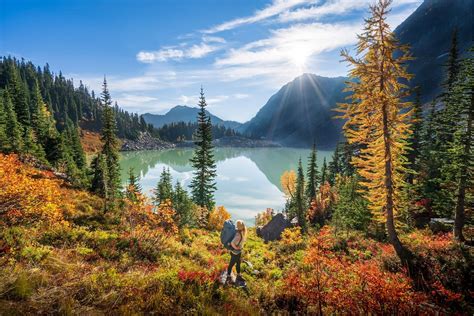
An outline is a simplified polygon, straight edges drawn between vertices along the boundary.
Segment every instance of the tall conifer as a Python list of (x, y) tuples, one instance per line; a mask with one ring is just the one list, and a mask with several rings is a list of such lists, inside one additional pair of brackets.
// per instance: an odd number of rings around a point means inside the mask
[(317, 153), (315, 144), (313, 144), (312, 150), (310, 156), (308, 160), (307, 179), (306, 192), (306, 196), (309, 204), (315, 198), (318, 185), (319, 181), (319, 173), (317, 163)]
[(206, 101), (202, 87), (201, 89), (199, 103), (200, 110), (198, 114), (198, 128), (195, 135), (195, 147), (194, 154), (191, 160), (194, 170), (194, 176), (190, 185), (192, 192), (193, 201), (198, 205), (202, 207), (206, 207), (209, 212), (213, 209), (215, 204), (213, 194), (216, 189), (215, 179), (216, 175), (216, 168), (213, 151), (212, 138), (212, 126), (210, 117), (206, 114)]
[(350, 76), (353, 80), (348, 83), (348, 90), (352, 92), (352, 103), (339, 104), (339, 110), (346, 121), (344, 128), (345, 135), (349, 143), (358, 143), (363, 145), (358, 156), (353, 158), (353, 162), (359, 173), (365, 180), (363, 184), (367, 189), (367, 196), (370, 208), (378, 220), (385, 222), (389, 240), (404, 265), (413, 269), (413, 254), (400, 242), (396, 229), (394, 215), (401, 207), (401, 193), (405, 185), (404, 176), (407, 160), (405, 155), (410, 129), (412, 112), (410, 103), (401, 101), (407, 95), (406, 86), (401, 81), (412, 78), (406, 71), (406, 62), (411, 59), (408, 48), (399, 44), (386, 21), (391, 0), (378, 0), (376, 4), (370, 7), (372, 15), (365, 22), (364, 32), (358, 37), (357, 54), (361, 57), (351, 57), (347, 51), (342, 52), (343, 58), (354, 67), (350, 71)]

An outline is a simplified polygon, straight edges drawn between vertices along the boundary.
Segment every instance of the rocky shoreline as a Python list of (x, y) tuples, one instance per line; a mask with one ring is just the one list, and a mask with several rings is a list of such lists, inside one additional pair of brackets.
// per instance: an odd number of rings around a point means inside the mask
[[(194, 147), (194, 141), (188, 141), (176, 143), (172, 143), (161, 140), (152, 136), (148, 133), (141, 133), (136, 140), (130, 140), (126, 139), (122, 141), (121, 151), (159, 150), (175, 148), (187, 148)], [(213, 140), (213, 146), (218, 147), (252, 148), (269, 147), (281, 147), (281, 145), (271, 141), (251, 139), (239, 136), (233, 136), (229, 137), (225, 137)]]
[(126, 139), (122, 141), (121, 151), (129, 151), (152, 150), (160, 150), (174, 148), (176, 147), (175, 144), (164, 141), (159, 139), (152, 136), (148, 133), (141, 133), (136, 140), (130, 140)]

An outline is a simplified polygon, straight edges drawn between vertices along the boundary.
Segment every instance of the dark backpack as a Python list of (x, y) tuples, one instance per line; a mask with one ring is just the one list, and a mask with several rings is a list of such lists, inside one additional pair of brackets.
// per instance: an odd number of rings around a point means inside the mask
[(230, 244), (233, 239), (235, 236), (237, 230), (235, 225), (231, 219), (225, 221), (220, 235), (221, 242), (226, 249), (232, 250), (232, 246)]

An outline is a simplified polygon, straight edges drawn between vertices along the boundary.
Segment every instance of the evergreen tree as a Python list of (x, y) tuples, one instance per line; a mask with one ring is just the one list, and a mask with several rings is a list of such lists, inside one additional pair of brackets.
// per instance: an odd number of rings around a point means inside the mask
[(133, 167), (130, 167), (129, 170), (128, 183), (125, 194), (127, 198), (131, 201), (136, 202), (138, 201), (138, 196), (141, 195), (141, 187), (139, 183), (140, 177), (135, 175)]
[(194, 154), (191, 160), (192, 165), (194, 169), (194, 175), (190, 187), (191, 187), (193, 200), (198, 206), (206, 207), (209, 212), (214, 208), (214, 201), (213, 194), (216, 189), (215, 179), (216, 175), (216, 167), (214, 159), (212, 140), (212, 127), (211, 120), (208, 116), (205, 109), (207, 105), (204, 95), (203, 89), (201, 88), (199, 105), (200, 109), (198, 116), (198, 128), (195, 135), (195, 146)]
[(55, 126), (55, 121), (48, 109), (48, 107), (43, 101), (38, 89), (36, 92), (37, 107), (36, 108), (35, 115), (33, 119), (33, 125), (36, 131), (39, 141), (44, 145), (46, 145), (50, 139), (58, 137), (58, 133)]
[(338, 143), (333, 154), (331, 162), (329, 163), (328, 170), (328, 182), (332, 185), (334, 185), (336, 180), (336, 176), (341, 173), (340, 160), (341, 159), (340, 154), (340, 146)]
[(465, 210), (467, 205), (473, 205), (474, 203), (472, 195), (466, 194), (469, 188), (473, 188), (473, 161), (474, 161), (471, 147), (473, 140), (473, 129), (474, 95), (474, 46), (470, 51), (470, 56), (463, 61), (461, 65), (461, 69), (457, 78), (449, 92), (457, 105), (456, 109), (460, 120), (453, 122), (456, 128), (452, 143), (448, 144), (448, 149), (451, 172), (456, 187), (455, 198), (455, 217), (454, 234), (455, 238), (461, 241), (465, 240), (463, 233), (463, 227), (465, 223)]
[(303, 170), (302, 163), (300, 157), (298, 164), (297, 176), (295, 193), (294, 200), (295, 211), (298, 222), (301, 228), (303, 233), (307, 231), (307, 225), (306, 214), (307, 206), (305, 198), (305, 183)]
[(7, 136), (6, 125), (7, 127), (7, 119), (5, 111), (3, 96), (3, 91), (0, 91), (0, 152), (5, 150), (8, 146), (9, 141), (10, 141)]
[(420, 94), (420, 90), (419, 87), (416, 91), (416, 97), (414, 103), (413, 112), (413, 116), (412, 133), (408, 141), (410, 151), (408, 154), (409, 170), (411, 171), (408, 175), (407, 181), (409, 184), (413, 184), (415, 176), (420, 172), (420, 168), (419, 163), (420, 157), (421, 137), (423, 125), (423, 112)]
[(163, 170), (160, 176), (160, 179), (157, 185), (157, 187), (155, 191), (154, 202), (155, 205), (158, 206), (163, 202), (167, 200), (172, 200), (173, 195), (173, 191), (171, 175), (169, 169), (163, 168)]
[(71, 123), (67, 124), (66, 132), (68, 139), (68, 144), (70, 147), (72, 155), (76, 165), (77, 165), (78, 169), (83, 170), (86, 166), (86, 159), (85, 155), (80, 139), (78, 127), (77, 127)]
[(437, 216), (448, 217), (452, 217), (455, 207), (456, 193), (452, 190), (453, 184), (455, 181), (451, 166), (445, 162), (451, 159), (450, 152), (450, 144), (453, 144), (457, 126), (454, 122), (459, 122), (461, 119), (455, 90), (457, 89), (456, 80), (460, 67), (459, 55), (457, 46), (456, 31), (453, 34), (453, 38), (446, 68), (446, 82), (443, 84), (444, 90), (441, 96), (442, 108), (435, 113), (432, 126), (433, 128), (432, 144), (429, 146), (434, 156), (426, 158), (433, 160), (429, 162), (431, 170), (429, 172), (431, 177), (427, 179), (429, 184), (427, 195), (432, 201), (432, 206)]
[(179, 227), (189, 226), (193, 226), (195, 223), (195, 206), (185, 190), (177, 180), (174, 189), (172, 201), (174, 209), (175, 208), (177, 217), (176, 221)]
[(28, 101), (27, 90), (25, 85), (24, 85), (17, 68), (13, 62), (9, 62), (7, 71), (9, 72), (8, 84), (8, 88), (17, 117), (19, 123), (25, 127), (30, 126), (30, 115)]
[(329, 181), (328, 170), (326, 160), (326, 159), (324, 156), (323, 163), (321, 170), (321, 185), (322, 185)]
[(457, 28), (454, 28), (452, 34), (450, 50), (446, 67), (447, 69), (447, 74), (446, 79), (444, 83), (447, 91), (452, 88), (456, 80), (457, 80), (460, 69), (459, 55), (458, 46), (458, 33)]
[(33, 131), (31, 127), (26, 127), (24, 133), (23, 143), (24, 145), (22, 153), (30, 154), (31, 155), (37, 158), (43, 163), (47, 163), (46, 156), (46, 155), (42, 146), (38, 142), (36, 136)]
[(411, 60), (408, 48), (399, 44), (386, 21), (389, 10), (390, 0), (379, 0), (376, 4), (370, 7), (372, 15), (365, 22), (364, 33), (358, 36), (357, 54), (361, 57), (351, 57), (347, 51), (341, 52), (346, 61), (354, 67), (350, 72), (351, 80), (348, 84), (348, 90), (352, 92), (352, 103), (339, 104), (339, 111), (344, 114), (340, 117), (347, 120), (344, 126), (344, 132), (349, 143), (357, 143), (363, 145), (358, 156), (353, 158), (353, 162), (359, 173), (364, 179), (370, 209), (374, 214), (375, 219), (385, 223), (389, 240), (403, 264), (409, 268), (411, 273), (414, 267), (413, 254), (399, 240), (394, 219), (394, 213), (402, 207), (401, 193), (405, 185), (406, 158), (405, 154), (406, 144), (410, 129), (412, 111), (408, 110), (411, 104), (401, 100), (408, 95), (405, 86), (401, 82), (410, 78), (406, 71), (406, 62)]
[(17, 120), (16, 113), (14, 110), (12, 102), (9, 93), (6, 89), (3, 94), (4, 105), (6, 121), (6, 134), (9, 141), (4, 149), (4, 150), (19, 153), (22, 151), (23, 147), (22, 130), (20, 125)]
[(108, 182), (107, 167), (105, 157), (102, 153), (98, 153), (96, 157), (92, 160), (91, 164), (91, 168), (93, 172), (91, 183), (91, 191), (95, 193), (101, 197), (106, 198), (109, 191), (107, 186)]
[(336, 229), (342, 228), (342, 229), (347, 230), (354, 229), (366, 232), (369, 226), (371, 219), (371, 213), (368, 207), (368, 203), (361, 193), (362, 188), (360, 186), (358, 177), (346, 177), (337, 182), (337, 186), (338, 198), (337, 202), (334, 206), (333, 222)]
[(309, 204), (315, 198), (318, 185), (319, 181), (319, 175), (317, 163), (317, 153), (315, 144), (313, 144), (312, 150), (310, 156), (308, 160), (307, 179), (306, 192), (306, 196)]
[(120, 171), (118, 149), (118, 140), (116, 136), (116, 124), (114, 112), (111, 106), (112, 103), (110, 94), (108, 90), (106, 78), (104, 76), (103, 89), (101, 99), (103, 107), (103, 125), (101, 135), (101, 139), (103, 144), (102, 151), (101, 151), (104, 157), (107, 169), (107, 177), (106, 181), (107, 185), (107, 191), (105, 205), (105, 211), (115, 207), (115, 201), (120, 192)]

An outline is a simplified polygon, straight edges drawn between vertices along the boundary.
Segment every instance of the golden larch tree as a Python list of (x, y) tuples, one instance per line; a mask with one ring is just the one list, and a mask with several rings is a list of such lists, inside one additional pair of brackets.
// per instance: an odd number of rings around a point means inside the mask
[(395, 226), (394, 217), (402, 204), (401, 193), (405, 184), (407, 140), (410, 134), (412, 111), (412, 103), (403, 101), (408, 94), (406, 84), (411, 77), (406, 70), (406, 62), (412, 59), (409, 54), (408, 47), (399, 44), (386, 21), (391, 0), (378, 0), (376, 4), (370, 7), (371, 17), (365, 20), (364, 32), (358, 36), (357, 53), (356, 57), (350, 56), (347, 50), (342, 51), (343, 58), (352, 66), (349, 72), (350, 80), (347, 84), (346, 91), (352, 92), (349, 103), (339, 104), (338, 110), (341, 114), (340, 118), (345, 119), (344, 132), (349, 143), (362, 145), (358, 155), (352, 158), (352, 162), (364, 180), (369, 206), (375, 218), (385, 223), (389, 239), (397, 254), (404, 264), (410, 264), (412, 254), (403, 246), (398, 237)]

